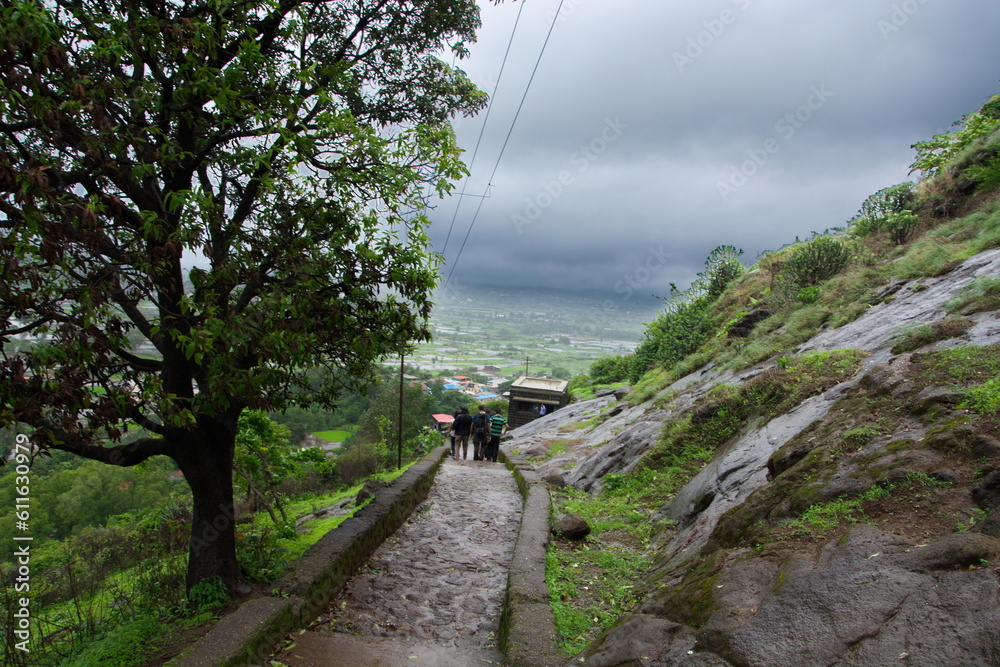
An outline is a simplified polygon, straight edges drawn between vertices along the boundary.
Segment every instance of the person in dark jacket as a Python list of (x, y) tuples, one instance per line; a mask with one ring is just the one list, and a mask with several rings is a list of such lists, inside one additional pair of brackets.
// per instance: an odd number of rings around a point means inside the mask
[(454, 450), (454, 459), (459, 460), (458, 452), (460, 447), (462, 452), (462, 459), (467, 459), (468, 443), (472, 428), (473, 418), (469, 413), (467, 408), (463, 407), (460, 411), (453, 424), (456, 440)]
[(479, 405), (477, 414), (473, 417), (472, 434), (474, 449), (474, 460), (483, 460), (485, 457), (485, 452), (487, 445), (491, 438), (490, 431), (490, 415), (488, 414), (484, 405)]

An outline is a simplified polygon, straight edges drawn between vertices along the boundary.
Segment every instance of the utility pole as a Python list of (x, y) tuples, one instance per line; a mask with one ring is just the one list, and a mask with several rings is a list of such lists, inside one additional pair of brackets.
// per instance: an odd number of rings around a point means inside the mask
[(529, 357), (530, 356), (526, 355), (525, 366), (525, 377), (529, 376), (528, 375), (528, 371)]
[(398, 417), (398, 441), (397, 464), (397, 469), (400, 469), (402, 465), (402, 452), (403, 430), (403, 405), (404, 383), (404, 361), (405, 355), (401, 354), (400, 367), (399, 394)]

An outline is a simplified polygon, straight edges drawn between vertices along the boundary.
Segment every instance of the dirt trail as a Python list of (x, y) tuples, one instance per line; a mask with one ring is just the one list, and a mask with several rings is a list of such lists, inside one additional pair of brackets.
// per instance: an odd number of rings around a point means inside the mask
[(295, 643), (275, 656), (270, 664), (297, 667), (347, 665), (362, 667), (477, 665), (499, 664), (502, 656), (497, 646), (500, 614), (509, 565), (520, 521), (522, 500), (512, 476), (500, 463), (446, 460), (439, 471), (429, 495), (398, 532), (386, 541), (306, 631), (290, 638)]

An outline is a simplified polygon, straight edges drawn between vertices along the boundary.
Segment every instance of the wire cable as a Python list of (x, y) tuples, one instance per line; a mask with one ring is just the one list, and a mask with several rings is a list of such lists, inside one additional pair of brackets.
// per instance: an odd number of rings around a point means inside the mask
[[(489, 179), (487, 190), (491, 185), (516, 124), (546, 48), (559, 16), (564, 0), (561, 0), (553, 17), (552, 21), (523, 94)], [(476, 222), (483, 203), (485, 199), (481, 199), (461, 245), (460, 249), (450, 269), (444, 285), (448, 284), (454, 271), (458, 264), (467, 242)]]
[[(507, 46), (497, 78), (483, 121), (468, 168), (471, 176), (472, 168), (476, 159), (493, 104), (497, 90), (501, 81), (508, 57), (526, 0), (522, 0), (515, 21)], [(470, 178), (466, 178), (463, 183), (441, 254), (443, 256), (447, 249), (451, 234), (454, 227), (461, 204), (465, 196), (465, 191)]]

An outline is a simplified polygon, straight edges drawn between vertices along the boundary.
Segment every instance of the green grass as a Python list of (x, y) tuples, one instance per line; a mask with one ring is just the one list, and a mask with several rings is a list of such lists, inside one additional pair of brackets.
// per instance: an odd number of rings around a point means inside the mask
[[(277, 540), (277, 544), (287, 551), (286, 561), (290, 561), (299, 557), (328, 532), (338, 527), (343, 521), (352, 516), (358, 508), (354, 506), (346, 515), (332, 517), (317, 517), (302, 523), (294, 537), (281, 538)], [(295, 501), (286, 505), (285, 510), (290, 520), (295, 521), (319, 510), (339, 503), (346, 499), (355, 497), (365, 484), (361, 483), (348, 489), (319, 496), (313, 496)], [(404, 473), (415, 461), (400, 469), (376, 475), (372, 478), (384, 482), (391, 482)], [(254, 516), (254, 525), (263, 528), (274, 524), (266, 512), (260, 512)]]
[(586, 519), (592, 531), (584, 541), (577, 543), (556, 540), (551, 543), (547, 556), (546, 580), (550, 593), (550, 600), (563, 649), (569, 656), (577, 653), (637, 602), (632, 589), (651, 566), (653, 554), (649, 548), (653, 532), (658, 528), (650, 519), (650, 513), (661, 504), (676, 485), (667, 475), (645, 471), (634, 475), (621, 474), (605, 477), (605, 490), (596, 498), (569, 488), (557, 495), (555, 509), (557, 514), (578, 513)]
[(794, 529), (794, 534), (812, 537), (822, 536), (835, 529), (843, 523), (855, 523), (864, 519), (863, 507), (865, 503), (885, 497), (890, 493), (887, 489), (875, 486), (857, 498), (849, 499), (841, 498), (835, 501), (811, 506), (802, 514), (801, 518), (789, 521), (786, 525)]
[(894, 344), (890, 351), (894, 354), (899, 354), (918, 349), (935, 342), (960, 337), (973, 327), (973, 322), (962, 318), (952, 318), (943, 320), (930, 324), (917, 325), (904, 328), (893, 339)]
[(806, 509), (800, 518), (788, 521), (784, 525), (792, 529), (792, 535), (810, 537), (822, 537), (846, 523), (857, 523), (867, 521), (864, 511), (866, 505), (887, 497), (897, 492), (905, 490), (913, 491), (923, 489), (932, 490), (948, 487), (949, 483), (937, 480), (922, 472), (910, 472), (900, 484), (884, 486), (879, 485), (873, 486), (859, 496), (849, 499), (841, 497), (834, 501), (813, 505)]
[(996, 377), (988, 380), (982, 384), (971, 388), (966, 391), (967, 401), (967, 407), (968, 407), (982, 414), (991, 415), (997, 415), (1000, 411), (1000, 377)]
[(347, 440), (353, 434), (353, 430), (336, 429), (338, 430), (331, 430), (318, 432), (314, 432), (312, 435), (332, 443), (343, 442)]
[(920, 370), (920, 379), (930, 384), (980, 384), (1000, 375), (1000, 345), (980, 346), (962, 345), (921, 355), (915, 360)]
[(1000, 310), (1000, 279), (989, 277), (979, 277), (970, 282), (960, 293), (946, 304), (949, 311), (961, 313), (965, 315), (981, 312)]

